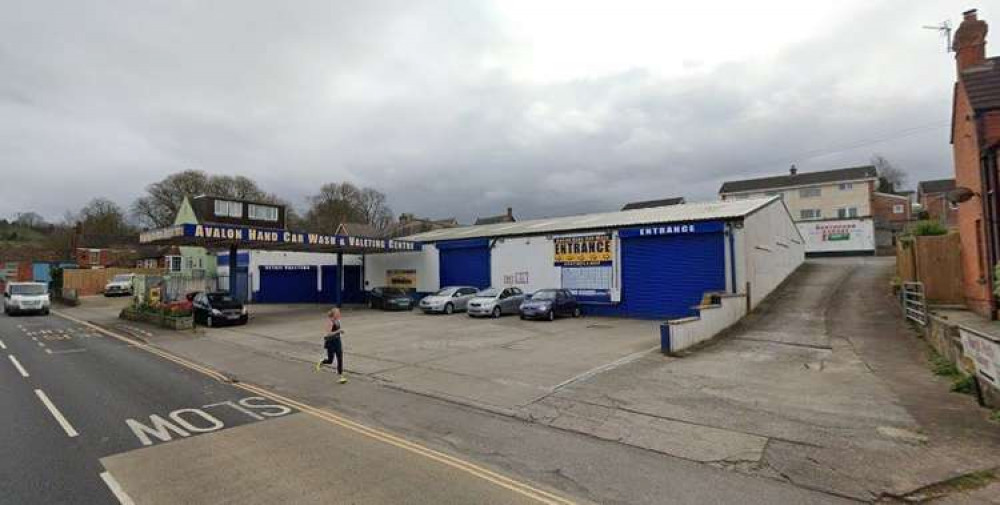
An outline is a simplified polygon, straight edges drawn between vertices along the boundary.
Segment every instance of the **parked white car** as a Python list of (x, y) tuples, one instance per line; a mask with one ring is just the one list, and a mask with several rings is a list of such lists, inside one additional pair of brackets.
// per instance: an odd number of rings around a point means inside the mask
[(110, 282), (104, 287), (104, 296), (109, 297), (111, 296), (124, 295), (130, 296), (134, 294), (134, 284), (135, 274), (119, 274), (114, 276)]
[(50, 299), (47, 284), (43, 283), (27, 282), (15, 282), (6, 284), (3, 295), (3, 303), (4, 313), (10, 315), (20, 313), (35, 313), (48, 314), (50, 309)]

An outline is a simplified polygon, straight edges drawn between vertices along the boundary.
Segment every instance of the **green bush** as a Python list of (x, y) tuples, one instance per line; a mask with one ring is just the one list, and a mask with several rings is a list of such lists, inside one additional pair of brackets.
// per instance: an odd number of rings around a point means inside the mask
[(946, 235), (948, 232), (947, 228), (937, 221), (919, 221), (912, 226), (911, 230), (911, 234), (915, 236), (933, 236)]
[(965, 394), (974, 394), (975, 390), (974, 377), (970, 375), (963, 376), (954, 382), (951, 388), (951, 391)]

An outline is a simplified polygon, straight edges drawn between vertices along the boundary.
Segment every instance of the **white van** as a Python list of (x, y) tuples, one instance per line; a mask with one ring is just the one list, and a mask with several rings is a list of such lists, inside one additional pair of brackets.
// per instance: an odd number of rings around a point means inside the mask
[(17, 313), (26, 313), (28, 312), (39, 313), (47, 315), (50, 309), (50, 299), (47, 284), (43, 283), (29, 282), (15, 282), (6, 284), (3, 295), (3, 303), (4, 313), (9, 315)]

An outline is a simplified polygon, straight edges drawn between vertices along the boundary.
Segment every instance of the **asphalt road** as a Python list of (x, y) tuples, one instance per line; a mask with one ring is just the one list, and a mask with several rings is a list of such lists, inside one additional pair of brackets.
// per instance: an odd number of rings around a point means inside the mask
[(4, 482), (0, 503), (217, 503), (224, 500), (241, 503), (504, 503), (565, 503), (547, 492), (360, 425), (348, 424), (336, 416), (299, 405), (309, 413), (269, 400), (252, 391), (224, 383), (85, 326), (54, 316), (0, 317), (0, 482)]

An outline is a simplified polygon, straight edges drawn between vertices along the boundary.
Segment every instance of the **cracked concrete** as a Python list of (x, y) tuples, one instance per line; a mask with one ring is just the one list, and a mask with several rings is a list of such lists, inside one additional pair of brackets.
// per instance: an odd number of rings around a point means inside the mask
[[(878, 259), (811, 260), (726, 338), (679, 360), (651, 354), (638, 361), (564, 389), (526, 408), (540, 423), (606, 438), (743, 473), (785, 480), (802, 487), (862, 500), (905, 493), (971, 470), (996, 466), (1000, 452), (1000, 430), (991, 429), (970, 399), (952, 394), (931, 375), (919, 351), (922, 345), (903, 324), (887, 292), (891, 263)], [(942, 412), (961, 413), (965, 420), (943, 425)]]

